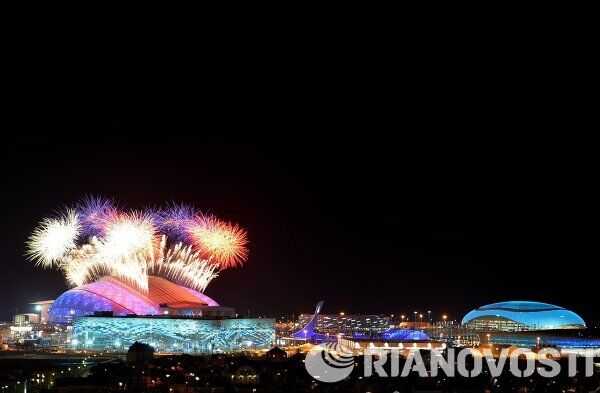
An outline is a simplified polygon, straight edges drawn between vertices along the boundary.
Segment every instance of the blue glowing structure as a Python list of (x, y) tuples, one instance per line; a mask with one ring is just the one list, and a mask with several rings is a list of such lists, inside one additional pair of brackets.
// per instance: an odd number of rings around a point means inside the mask
[(571, 336), (564, 336), (543, 334), (525, 333), (495, 333), (490, 336), (490, 342), (499, 345), (512, 345), (527, 348), (532, 348), (538, 345), (543, 346), (551, 346), (560, 349), (600, 349), (600, 338)]
[(399, 329), (391, 329), (381, 333), (381, 339), (385, 340), (394, 341), (405, 341), (412, 340), (416, 341), (425, 340), (430, 340), (429, 336), (423, 332), (419, 330)]
[(145, 316), (162, 314), (161, 306), (165, 305), (174, 308), (180, 309), (180, 314), (188, 314), (187, 309), (195, 310), (207, 307), (220, 306), (216, 302), (207, 296), (192, 289), (177, 285), (159, 277), (150, 276), (148, 279), (149, 287), (148, 293), (143, 293), (113, 277), (105, 277), (95, 282), (74, 288), (62, 294), (53, 304), (49, 311), (50, 317), (50, 322), (64, 324), (71, 323), (74, 317), (90, 315), (100, 311), (111, 312), (116, 316), (136, 315)]
[(506, 302), (496, 303), (484, 306), (470, 312), (463, 318), (462, 323), (472, 328), (482, 330), (516, 331), (539, 330), (568, 329), (584, 329), (586, 325), (582, 318), (573, 312), (558, 306), (544, 303), (525, 301), (512, 301)]
[(98, 282), (75, 288), (70, 290), (61, 295), (54, 303), (49, 312), (51, 322), (58, 323), (70, 323), (74, 317), (81, 316), (90, 315), (97, 311), (111, 311), (116, 315), (122, 316), (131, 314), (142, 315), (160, 315), (160, 310), (144, 301), (130, 292), (111, 282)]
[[(300, 330), (292, 334), (293, 339), (305, 339), (310, 340), (315, 338), (315, 334), (314, 330), (317, 323), (319, 314), (325, 301), (321, 301), (318, 303), (312, 318), (307, 325)], [(321, 336), (323, 335), (318, 335)]]
[(155, 317), (75, 317), (73, 324), (73, 334), (71, 342), (72, 348), (82, 350), (108, 350), (125, 351), (136, 341), (148, 344), (161, 352), (184, 353), (205, 353), (239, 351), (245, 349), (269, 349), (275, 339), (275, 319), (223, 319), (217, 320)]

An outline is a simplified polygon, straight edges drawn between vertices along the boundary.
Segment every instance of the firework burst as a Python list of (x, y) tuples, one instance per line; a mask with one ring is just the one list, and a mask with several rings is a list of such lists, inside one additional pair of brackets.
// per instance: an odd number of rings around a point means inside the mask
[(76, 247), (76, 241), (81, 231), (81, 227), (77, 215), (73, 209), (67, 209), (65, 213), (56, 218), (45, 218), (34, 231), (27, 242), (28, 247), (27, 256), (38, 265), (47, 268), (55, 267), (60, 264), (64, 256)]
[(143, 291), (148, 291), (148, 276), (155, 275), (187, 287), (203, 292), (211, 281), (218, 276), (221, 270), (237, 266), (246, 261), (248, 253), (246, 232), (237, 225), (222, 221), (213, 216), (207, 216), (197, 212), (190, 206), (182, 204), (141, 212), (132, 211), (126, 212), (117, 210), (112, 201), (97, 197), (89, 197), (82, 200), (75, 209), (69, 209), (59, 217), (44, 219), (33, 232), (28, 242), (27, 256), (39, 266), (56, 268), (62, 271), (70, 285), (77, 286), (93, 282), (104, 276), (116, 277)]
[(97, 252), (95, 246), (97, 242), (95, 238), (92, 244), (86, 244), (78, 248), (71, 250), (68, 255), (65, 256), (59, 269), (62, 270), (69, 284), (73, 286), (79, 286), (94, 281), (94, 279), (109, 273), (105, 265), (100, 262), (97, 258)]
[(194, 248), (200, 252), (204, 257), (218, 264), (223, 268), (228, 268), (235, 267), (243, 263), (247, 259), (248, 251), (246, 247), (248, 242), (246, 232), (236, 224), (234, 224), (222, 221), (211, 215), (198, 215), (188, 229)]
[(76, 210), (80, 218), (83, 230), (82, 233), (85, 236), (95, 236), (99, 237), (104, 235), (104, 224), (109, 217), (117, 213), (117, 209), (112, 200), (100, 197), (86, 196), (79, 201), (76, 206)]
[(150, 215), (138, 212), (132, 212), (130, 213), (120, 213), (114, 214), (107, 218), (103, 223), (105, 235), (100, 242), (103, 255), (105, 259), (125, 259), (143, 252), (152, 251), (159, 241), (155, 225), (152, 220)]
[(182, 242), (183, 243), (187, 242), (188, 238), (187, 228), (193, 222), (195, 214), (194, 208), (192, 206), (184, 204), (173, 204), (165, 208), (159, 209), (153, 214), (153, 218), (160, 232), (166, 234), (170, 241), (176, 243)]

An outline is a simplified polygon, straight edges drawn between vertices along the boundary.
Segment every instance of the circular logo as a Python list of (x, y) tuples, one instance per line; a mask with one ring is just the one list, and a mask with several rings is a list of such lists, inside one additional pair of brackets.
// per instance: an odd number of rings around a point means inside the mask
[(341, 381), (351, 374), (355, 364), (352, 351), (346, 347), (336, 343), (330, 343), (325, 346), (317, 346), (311, 349), (307, 354), (305, 361), (305, 366), (308, 373), (317, 380), (329, 383)]

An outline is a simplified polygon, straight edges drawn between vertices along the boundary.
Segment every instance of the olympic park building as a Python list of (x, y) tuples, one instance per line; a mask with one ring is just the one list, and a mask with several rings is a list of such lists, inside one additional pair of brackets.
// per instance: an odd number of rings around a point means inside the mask
[(544, 330), (573, 329), (585, 329), (586, 325), (582, 318), (578, 315), (571, 311), (551, 304), (527, 301), (509, 301), (482, 306), (468, 313), (462, 320), (462, 324), (476, 330), (499, 331), (521, 331)]
[(92, 350), (125, 350), (136, 341), (149, 344), (159, 351), (172, 352), (195, 353), (222, 351), (234, 351), (244, 349), (268, 349), (275, 340), (275, 321), (271, 319), (237, 319), (232, 308), (222, 307), (211, 298), (195, 290), (175, 284), (161, 277), (151, 276), (148, 279), (148, 292), (142, 292), (115, 277), (104, 277), (93, 283), (74, 288), (66, 292), (56, 299), (49, 311), (51, 322), (61, 324), (72, 324), (73, 331), (70, 343), (73, 348)]
[(539, 346), (549, 346), (557, 348), (564, 352), (588, 354), (591, 349), (596, 356), (600, 356), (600, 338), (592, 336), (581, 329), (586, 329), (586, 324), (580, 316), (569, 310), (551, 304), (527, 301), (511, 301), (486, 305), (470, 312), (463, 318), (462, 323), (465, 327), (478, 331), (481, 341), (497, 345), (522, 347), (531, 348)]

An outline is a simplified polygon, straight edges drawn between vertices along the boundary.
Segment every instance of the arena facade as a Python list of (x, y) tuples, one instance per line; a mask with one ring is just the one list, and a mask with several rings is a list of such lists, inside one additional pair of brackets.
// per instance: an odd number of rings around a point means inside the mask
[(53, 304), (49, 312), (51, 322), (55, 323), (68, 324), (72, 323), (75, 317), (93, 315), (100, 312), (111, 313), (115, 316), (137, 315), (142, 316), (152, 316), (168, 314), (175, 315), (202, 316), (212, 307), (219, 307), (219, 304), (209, 297), (197, 291), (171, 282), (161, 277), (153, 276), (148, 276), (148, 292), (144, 293), (115, 277), (106, 276), (93, 283), (80, 286), (63, 293)]
[(482, 306), (468, 313), (462, 320), (462, 324), (476, 330), (501, 331), (520, 331), (543, 330), (572, 329), (585, 329), (586, 325), (583, 319), (578, 315), (571, 311), (555, 305), (544, 303), (528, 301), (508, 301)]

